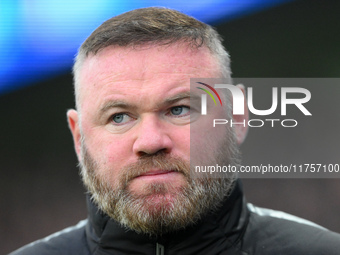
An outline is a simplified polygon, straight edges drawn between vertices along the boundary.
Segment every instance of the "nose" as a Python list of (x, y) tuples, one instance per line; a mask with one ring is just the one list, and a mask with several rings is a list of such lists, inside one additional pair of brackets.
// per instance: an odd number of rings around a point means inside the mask
[(162, 152), (168, 153), (171, 151), (173, 144), (168, 132), (170, 127), (167, 127), (168, 123), (164, 123), (156, 116), (147, 116), (143, 118), (139, 124), (136, 138), (133, 145), (133, 152), (138, 156), (150, 155), (155, 154)]

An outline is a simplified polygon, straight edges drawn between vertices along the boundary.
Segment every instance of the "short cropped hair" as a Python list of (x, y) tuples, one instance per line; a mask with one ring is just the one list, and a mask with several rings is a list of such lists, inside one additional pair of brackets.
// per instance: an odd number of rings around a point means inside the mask
[(169, 45), (178, 42), (184, 42), (195, 49), (203, 46), (207, 47), (218, 62), (222, 78), (230, 78), (230, 61), (229, 56), (222, 44), (222, 38), (212, 27), (194, 18), (175, 10), (157, 7), (149, 7), (130, 11), (114, 17), (106, 21), (95, 30), (84, 42), (79, 49), (75, 61), (73, 68), (74, 80), (74, 86), (76, 98), (76, 106), (79, 110), (79, 83), (77, 75), (85, 59), (91, 54), (96, 55), (100, 50), (110, 46), (117, 46), (130, 47), (141, 46), (150, 43), (154, 43), (157, 45)]

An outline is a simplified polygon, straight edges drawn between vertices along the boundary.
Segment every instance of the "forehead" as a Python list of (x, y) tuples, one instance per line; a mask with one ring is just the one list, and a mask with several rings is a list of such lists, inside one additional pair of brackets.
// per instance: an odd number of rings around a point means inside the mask
[(112, 93), (118, 89), (135, 90), (152, 89), (153, 86), (163, 86), (166, 90), (171, 85), (181, 84), (186, 83), (189, 88), (190, 82), (190, 78), (199, 78), (216, 77), (219, 73), (219, 68), (216, 60), (211, 54), (208, 48), (204, 47), (194, 49), (182, 43), (162, 46), (148, 45), (136, 48), (111, 46), (103, 49), (95, 55), (90, 55), (85, 61), (79, 73), (79, 83), (80, 101), (92, 96), (100, 91), (104, 91)]

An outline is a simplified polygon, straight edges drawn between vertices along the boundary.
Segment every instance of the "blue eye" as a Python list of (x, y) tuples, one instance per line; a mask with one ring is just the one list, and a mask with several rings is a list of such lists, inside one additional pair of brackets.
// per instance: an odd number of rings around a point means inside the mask
[(130, 117), (127, 114), (123, 113), (119, 113), (114, 115), (113, 116), (112, 118), (113, 122), (114, 122), (118, 124), (120, 124), (128, 121)]
[(189, 113), (190, 108), (185, 106), (175, 106), (177, 107), (172, 107), (170, 111), (172, 115), (179, 116), (185, 115)]

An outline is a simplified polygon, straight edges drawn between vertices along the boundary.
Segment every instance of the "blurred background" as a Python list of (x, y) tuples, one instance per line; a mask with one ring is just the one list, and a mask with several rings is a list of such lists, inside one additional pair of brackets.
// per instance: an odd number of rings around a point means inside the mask
[[(182, 11), (216, 27), (223, 37), (225, 46), (231, 55), (233, 76), (240, 77), (340, 78), (340, 24), (338, 16), (340, 9), (340, 1), (296, 0), (251, 0), (141, 1), (84, 1), (64, 0), (54, 1), (32, 0), (3, 0), (0, 4), (0, 108), (1, 114), (0, 137), (0, 174), (0, 254), (5, 254), (23, 245), (71, 225), (86, 217), (84, 189), (78, 176), (77, 160), (73, 148), (71, 136), (66, 123), (66, 110), (74, 106), (71, 69), (74, 55), (81, 42), (99, 25), (108, 18), (135, 8), (151, 6), (166, 6)], [(243, 164), (248, 165), (264, 162), (278, 165), (297, 162), (306, 163), (339, 163), (340, 137), (339, 102), (340, 86), (327, 86), (321, 85), (311, 87), (312, 98), (307, 107), (314, 116), (296, 128), (287, 130), (276, 128), (251, 128), (246, 141), (242, 146)], [(340, 233), (340, 179), (243, 179), (244, 188), (248, 201), (260, 206), (281, 210), (313, 221)], [(253, 96), (259, 101), (269, 93), (262, 87), (263, 92)]]

